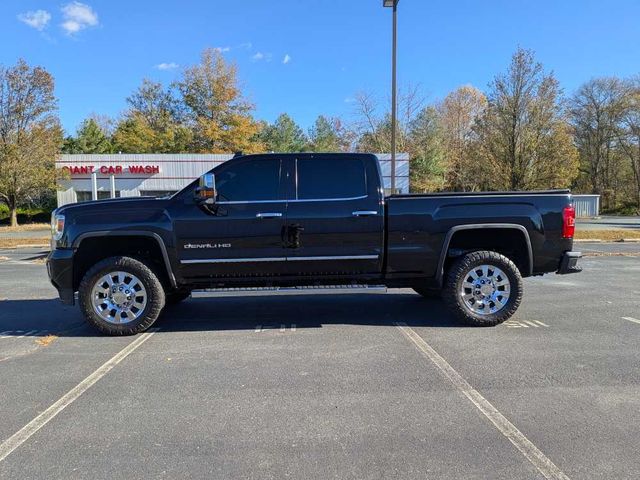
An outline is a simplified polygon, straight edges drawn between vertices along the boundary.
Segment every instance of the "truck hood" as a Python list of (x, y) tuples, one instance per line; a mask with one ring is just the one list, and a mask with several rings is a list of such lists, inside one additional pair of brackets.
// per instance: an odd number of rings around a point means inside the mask
[(69, 204), (63, 206), (56, 209), (54, 213), (65, 215), (69, 214), (74, 215), (82, 215), (96, 211), (102, 212), (106, 210), (134, 209), (141, 208), (146, 209), (150, 208), (163, 210), (168, 202), (169, 198), (143, 197), (132, 197), (128, 198), (123, 198), (100, 200)]
[(65, 248), (71, 246), (80, 235), (95, 232), (106, 232), (120, 230), (148, 231), (155, 232), (170, 229), (171, 223), (167, 207), (172, 200), (168, 198), (142, 197), (114, 199), (86, 202), (67, 205), (58, 208), (54, 213), (65, 217), (65, 223), (64, 234), (57, 244), (59, 248)]

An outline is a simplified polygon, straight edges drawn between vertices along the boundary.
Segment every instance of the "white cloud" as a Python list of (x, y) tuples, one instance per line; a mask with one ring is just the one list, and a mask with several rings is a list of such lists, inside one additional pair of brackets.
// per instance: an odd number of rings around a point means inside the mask
[(271, 61), (272, 57), (272, 53), (267, 53), (257, 52), (251, 57), (254, 62), (261, 61), (263, 60), (267, 62)]
[(219, 51), (217, 52), (225, 53), (230, 51), (232, 47), (226, 46), (222, 47), (214, 47), (214, 50)]
[(238, 45), (238, 48), (247, 49), (247, 50), (252, 48), (253, 46), (252, 42), (245, 42)]
[(34, 11), (30, 11), (23, 13), (19, 14), (17, 17), (20, 21), (33, 28), (39, 31), (44, 30), (48, 24), (51, 19), (51, 15), (48, 11), (42, 10), (38, 10)]
[(96, 26), (99, 24), (98, 15), (90, 6), (77, 1), (75, 1), (65, 5), (61, 8), (63, 15), (63, 22), (61, 26), (68, 35), (72, 35), (91, 26)]
[(176, 63), (174, 62), (170, 62), (168, 63), (161, 63), (155, 66), (156, 69), (165, 71), (166, 70), (172, 70), (177, 68), (180, 66)]
[(282, 61), (283, 64), (287, 64), (291, 62), (292, 59), (290, 55), (286, 53)]

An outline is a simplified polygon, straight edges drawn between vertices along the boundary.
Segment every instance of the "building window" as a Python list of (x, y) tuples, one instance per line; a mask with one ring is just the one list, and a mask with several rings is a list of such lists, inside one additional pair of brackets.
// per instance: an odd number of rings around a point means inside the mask
[[(76, 191), (77, 202), (84, 202), (92, 200), (92, 191)], [(108, 199), (111, 198), (111, 191), (98, 191), (98, 200)], [(120, 191), (115, 191), (116, 198), (120, 198)]]
[(174, 190), (151, 190), (147, 191), (141, 191), (141, 196), (162, 197), (164, 197), (172, 195), (177, 191)]

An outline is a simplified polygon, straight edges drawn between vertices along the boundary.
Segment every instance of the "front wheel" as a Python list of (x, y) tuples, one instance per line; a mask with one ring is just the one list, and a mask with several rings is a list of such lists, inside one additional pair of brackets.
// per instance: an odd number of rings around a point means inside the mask
[(83, 278), (79, 287), (79, 305), (87, 321), (98, 330), (109, 335), (132, 335), (146, 330), (155, 322), (165, 304), (165, 294), (159, 279), (151, 269), (141, 262), (130, 257), (118, 256), (102, 260), (89, 269)]
[(443, 297), (449, 308), (460, 318), (466, 322), (475, 326), (495, 326), (509, 319), (517, 310), (521, 301), (523, 290), (522, 278), (518, 269), (513, 262), (503, 255), (492, 251), (476, 251), (465, 255), (457, 259), (449, 270), (443, 292)]

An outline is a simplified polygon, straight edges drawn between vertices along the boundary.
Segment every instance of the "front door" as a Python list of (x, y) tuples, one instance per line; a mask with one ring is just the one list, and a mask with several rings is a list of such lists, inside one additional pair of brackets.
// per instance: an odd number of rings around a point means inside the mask
[(175, 220), (175, 229), (181, 277), (193, 280), (215, 277), (255, 277), (271, 275), (280, 271), (279, 265), (285, 262), (286, 254), (283, 244), (283, 229), (286, 219), (286, 202), (283, 186), (286, 182), (283, 162), (279, 157), (271, 155), (262, 157), (255, 156), (231, 160), (221, 165), (214, 170), (218, 195), (214, 205), (206, 208), (198, 206), (189, 195), (185, 197), (185, 207)]
[(316, 155), (300, 155), (295, 161), (295, 191), (289, 203), (286, 222), (288, 235), (287, 270), (293, 275), (338, 276), (368, 274), (379, 274), (382, 270), (384, 221), (382, 193), (377, 186), (379, 182), (368, 179), (377, 179), (379, 174), (375, 162), (366, 162), (362, 155), (343, 155), (320, 154)]

